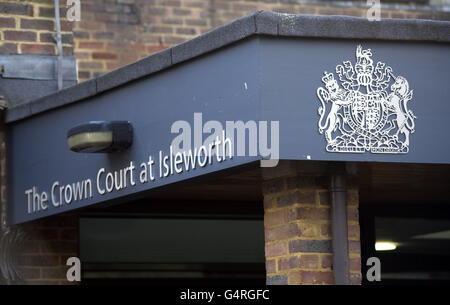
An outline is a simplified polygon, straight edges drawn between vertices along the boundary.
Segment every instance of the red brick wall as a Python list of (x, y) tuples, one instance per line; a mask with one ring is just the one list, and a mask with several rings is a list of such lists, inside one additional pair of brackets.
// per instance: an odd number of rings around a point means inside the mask
[[(283, 13), (332, 15), (366, 16), (367, 8), (362, 6), (348, 6), (330, 5), (331, 1), (323, 4), (302, 2), (303, 3), (272, 0), (104, 0), (81, 0), (81, 22), (71, 22), (66, 19), (66, 1), (60, 0), (63, 49), (65, 55), (75, 54), (78, 60), (79, 80), (83, 81), (141, 58), (199, 35), (211, 29), (258, 10), (274, 11)], [(51, 36), (55, 31), (53, 0), (3, 0), (0, 4), (0, 54), (56, 54), (56, 45)], [(403, 9), (383, 8), (380, 15), (384, 18), (413, 18), (450, 20), (450, 13), (426, 8), (405, 9), (402, 5)]]
[[(114, 0), (82, 0), (81, 21), (74, 24), (75, 52), (78, 62), (80, 82), (110, 70), (137, 60), (159, 50), (175, 45), (199, 35), (211, 29), (258, 10), (274, 11), (284, 13), (329, 15), (333, 14), (365, 17), (367, 13), (367, 8), (355, 6), (343, 6), (313, 3), (300, 3), (272, 0)], [(420, 10), (388, 9), (383, 8), (380, 15), (384, 18), (413, 18), (450, 20), (450, 12), (441, 12)]]
[[(319, 164), (290, 161), (281, 161), (277, 168), (265, 168), (265, 181), (263, 185), (265, 217), (264, 217), (266, 246), (265, 250), (266, 260), (267, 284), (294, 284), (333, 284), (332, 251), (331, 212), (328, 187), (329, 181), (325, 163)], [(347, 190), (347, 201), (350, 280), (352, 284), (361, 284), (361, 266), (358, 211), (358, 190), (353, 186)]]
[[(57, 54), (57, 48), (52, 36), (56, 31), (53, 0), (36, 0), (30, 1), (8, 0), (2, 0), (0, 4), (0, 54)], [(60, 1), (61, 9), (61, 24), (63, 48), (64, 55), (73, 55), (73, 48), (72, 23), (65, 19), (66, 14), (65, 9), (66, 1)]]

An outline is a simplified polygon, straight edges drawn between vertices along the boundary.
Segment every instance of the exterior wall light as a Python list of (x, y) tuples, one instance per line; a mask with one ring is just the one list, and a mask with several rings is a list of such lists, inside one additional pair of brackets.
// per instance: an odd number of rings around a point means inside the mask
[(127, 121), (89, 121), (91, 122), (84, 123), (70, 129), (67, 134), (67, 142), (70, 149), (75, 152), (92, 153), (104, 153), (121, 151), (126, 149), (131, 146), (133, 137), (133, 131), (131, 123)]
[(396, 249), (397, 247), (398, 246), (394, 243), (390, 242), (376, 242), (375, 245), (375, 250), (378, 251), (391, 251)]

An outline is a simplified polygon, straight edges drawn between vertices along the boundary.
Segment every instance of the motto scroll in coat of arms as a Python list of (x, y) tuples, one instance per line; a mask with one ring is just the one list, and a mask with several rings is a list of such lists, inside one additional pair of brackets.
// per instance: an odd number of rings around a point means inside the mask
[(317, 95), (321, 103), (318, 110), (320, 117), (318, 124), (319, 132), (324, 135), (327, 142), (326, 151), (331, 152), (363, 153), (367, 151), (374, 153), (407, 153), (409, 149), (409, 135), (414, 132), (414, 123), (415, 117), (412, 111), (407, 108), (408, 102), (412, 99), (413, 91), (409, 89), (408, 81), (403, 76), (394, 76), (390, 67), (379, 61), (374, 68), (371, 49), (363, 50), (360, 44), (356, 50), (356, 62), (354, 67), (350, 61), (344, 61), (342, 65), (336, 66), (337, 81), (332, 73), (325, 72), (322, 78), (325, 88), (321, 87), (317, 88)]

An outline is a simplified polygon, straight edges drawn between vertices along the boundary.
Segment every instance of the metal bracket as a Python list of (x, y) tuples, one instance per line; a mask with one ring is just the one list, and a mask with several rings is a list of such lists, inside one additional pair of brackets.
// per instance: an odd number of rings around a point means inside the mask
[[(0, 66), (3, 66), (3, 72), (1, 73), (3, 78), (21, 79), (44, 80), (56, 80), (57, 76), (55, 72), (58, 59), (58, 56), (44, 55), (0, 55)], [(62, 61), (63, 75), (63, 79), (66, 81), (77, 81), (77, 73), (76, 60), (74, 56), (65, 56)]]

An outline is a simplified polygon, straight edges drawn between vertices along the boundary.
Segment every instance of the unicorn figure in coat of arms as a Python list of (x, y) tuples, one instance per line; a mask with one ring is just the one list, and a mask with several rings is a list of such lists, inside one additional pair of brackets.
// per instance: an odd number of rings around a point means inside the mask
[(340, 152), (363, 153), (367, 151), (374, 153), (407, 153), (409, 149), (409, 135), (414, 132), (415, 122), (415, 115), (407, 107), (408, 102), (412, 99), (413, 91), (409, 89), (408, 81), (402, 76), (393, 76), (392, 68), (379, 61), (374, 67), (371, 49), (364, 50), (359, 45), (356, 50), (356, 62), (354, 67), (349, 60), (336, 67), (337, 81), (333, 73), (325, 72), (322, 78), (325, 88), (321, 87), (317, 88), (317, 95), (321, 104), (318, 110), (320, 117), (318, 124), (319, 132), (324, 135), (327, 142), (326, 150), (330, 152)]

